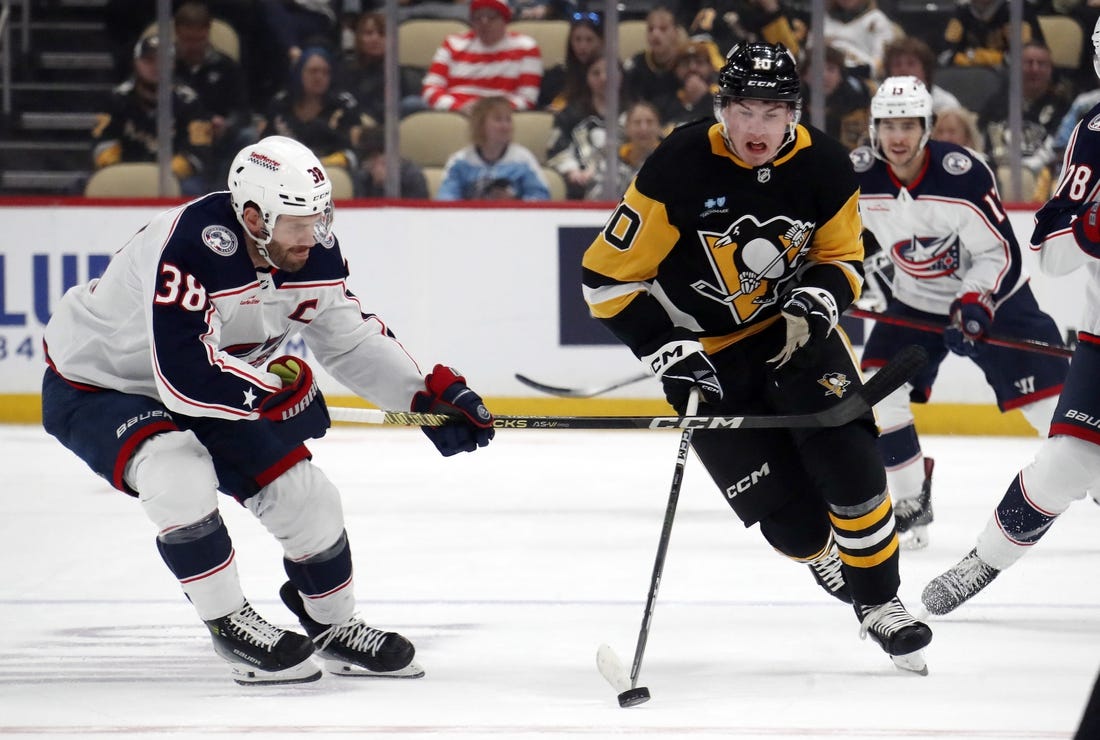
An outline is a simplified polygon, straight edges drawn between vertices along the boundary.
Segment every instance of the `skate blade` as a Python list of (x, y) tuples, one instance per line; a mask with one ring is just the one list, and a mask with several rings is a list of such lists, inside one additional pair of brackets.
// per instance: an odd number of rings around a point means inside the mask
[(322, 673), (312, 661), (308, 659), (295, 666), (279, 671), (263, 671), (240, 664), (230, 664), (230, 669), (233, 679), (237, 684), (246, 686), (259, 685), (281, 685), (314, 682), (321, 678)]
[(414, 660), (403, 668), (392, 671), (372, 671), (363, 666), (345, 661), (325, 659), (325, 670), (334, 675), (353, 677), (419, 679), (425, 675), (424, 669)]
[(921, 650), (912, 653), (901, 655), (890, 655), (891, 659), (897, 668), (903, 671), (913, 673), (923, 676), (928, 676), (928, 669)]

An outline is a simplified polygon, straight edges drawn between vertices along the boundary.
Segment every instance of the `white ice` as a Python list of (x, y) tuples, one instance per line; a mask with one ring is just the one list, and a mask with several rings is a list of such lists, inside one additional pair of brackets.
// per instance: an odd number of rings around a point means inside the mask
[[(804, 567), (777, 556), (755, 531), (740, 527), (694, 457), (690, 458), (640, 681), (654, 696), (648, 704), (624, 710), (595, 667), (596, 648), (608, 641), (629, 665), (634, 651), (679, 440), (675, 432), (501, 431), (489, 449), (444, 460), (418, 431), (341, 427), (311, 445), (317, 461), (342, 491), (356, 567), (361, 610), (369, 623), (402, 632), (414, 641), (427, 676), (419, 681), (325, 677), (316, 683), (280, 688), (238, 687), (213, 652), (204, 629), (155, 551), (151, 526), (134, 500), (112, 490), (36, 426), (0, 427), (6, 484), (0, 507), (3, 576), (0, 580), (0, 735), (15, 737), (286, 737), (505, 738), (556, 737), (905, 738), (1070, 738), (1100, 665), (1100, 506), (1078, 501), (1034, 550), (956, 614), (934, 621), (928, 677), (901, 674), (873, 642), (860, 640), (852, 609), (824, 595)], [(1038, 439), (926, 437), (925, 452), (937, 458), (931, 547), (902, 557), (902, 598), (915, 609), (923, 583), (965, 555), (1012, 476), (1036, 451)], [(288, 627), (294, 620), (276, 596), (283, 577), (279, 547), (240, 506), (226, 498), (224, 507), (246, 592), (261, 614)]]

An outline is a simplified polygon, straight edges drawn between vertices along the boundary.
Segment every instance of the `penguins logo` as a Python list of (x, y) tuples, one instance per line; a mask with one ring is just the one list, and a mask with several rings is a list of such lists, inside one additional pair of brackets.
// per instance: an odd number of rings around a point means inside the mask
[(763, 309), (777, 302), (778, 287), (792, 276), (809, 247), (814, 224), (790, 219), (782, 216), (760, 223), (750, 214), (735, 221), (724, 233), (700, 231), (699, 237), (715, 277), (715, 283), (700, 279), (691, 285), (700, 295), (729, 306), (736, 322), (740, 324), (750, 320)]
[(821, 385), (826, 389), (825, 396), (832, 395), (842, 399), (847, 389), (851, 384), (844, 373), (832, 372), (825, 375), (817, 381)]

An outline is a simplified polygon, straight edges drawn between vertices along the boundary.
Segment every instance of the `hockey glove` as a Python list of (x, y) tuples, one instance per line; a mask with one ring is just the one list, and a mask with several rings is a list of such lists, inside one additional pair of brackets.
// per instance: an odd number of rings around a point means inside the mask
[(954, 300), (949, 309), (949, 323), (944, 332), (944, 342), (949, 350), (959, 355), (973, 357), (978, 353), (977, 343), (988, 331), (992, 323), (994, 314), (991, 297), (986, 293), (968, 292)]
[(692, 387), (698, 387), (702, 395), (701, 402), (715, 404), (722, 400), (724, 393), (715, 368), (702, 346), (697, 340), (688, 338), (687, 332), (675, 332), (652, 353), (644, 355), (641, 359), (661, 381), (667, 401), (679, 413), (684, 414)]
[(411, 406), (411, 411), (454, 415), (456, 420), (438, 427), (421, 427), (443, 456), (451, 456), (460, 452), (470, 452), (487, 445), (494, 438), (493, 418), (480, 397), (465, 384), (465, 378), (449, 367), (438, 363), (425, 380), (425, 389), (414, 394)]
[(831, 293), (820, 288), (804, 287), (791, 290), (781, 307), (781, 315), (786, 323), (786, 341), (780, 352), (768, 360), (777, 370), (790, 363), (789, 368), (797, 371), (810, 367), (816, 360), (820, 346), (833, 331), (839, 318), (836, 302)]
[(258, 410), (262, 417), (277, 423), (277, 430), (283, 438), (301, 441), (310, 438), (319, 438), (324, 436), (331, 423), (326, 403), (315, 381), (312, 371), (304, 360), (285, 354), (273, 360), (267, 366), (268, 371), (278, 376), (283, 382), (283, 389), (271, 394), (260, 403)]
[(1083, 205), (1072, 223), (1072, 231), (1078, 244), (1083, 251), (1093, 258), (1100, 258), (1100, 202), (1088, 202)]

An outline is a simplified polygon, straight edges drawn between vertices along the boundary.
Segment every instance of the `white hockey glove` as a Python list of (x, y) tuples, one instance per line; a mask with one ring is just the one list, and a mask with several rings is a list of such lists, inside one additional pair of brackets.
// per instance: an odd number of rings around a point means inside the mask
[(778, 354), (768, 360), (777, 370), (797, 356), (791, 367), (797, 369), (808, 367), (816, 359), (817, 349), (835, 328), (839, 315), (835, 300), (829, 292), (816, 287), (804, 287), (795, 289), (788, 294), (781, 308), (781, 315), (786, 322), (786, 342)]

